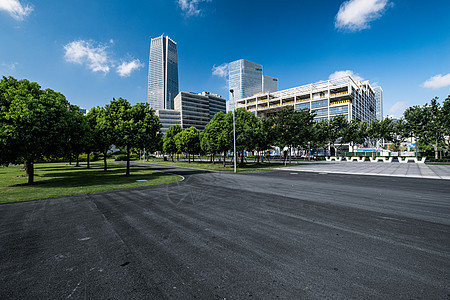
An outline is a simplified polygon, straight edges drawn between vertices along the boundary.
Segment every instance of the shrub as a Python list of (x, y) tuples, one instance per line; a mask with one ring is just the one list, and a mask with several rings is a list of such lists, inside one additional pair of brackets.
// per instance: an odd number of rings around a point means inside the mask
[[(115, 161), (125, 161), (127, 159), (127, 155), (125, 154), (119, 154), (114, 156)], [(130, 157), (130, 161), (137, 160), (139, 159), (139, 155), (135, 154), (131, 154)]]

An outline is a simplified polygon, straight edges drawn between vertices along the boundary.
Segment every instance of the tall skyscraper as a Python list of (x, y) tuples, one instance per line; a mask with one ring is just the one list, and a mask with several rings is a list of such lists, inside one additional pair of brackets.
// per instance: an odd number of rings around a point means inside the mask
[(379, 86), (377, 86), (373, 88), (373, 89), (375, 93), (376, 109), (376, 119), (381, 120), (379, 121), (383, 120), (383, 91), (381, 87)]
[(154, 110), (165, 109), (174, 109), (174, 99), (178, 92), (178, 75), (177, 52), (177, 46), (175, 42), (167, 36), (165, 38), (163, 35), (159, 37), (151, 39), (149, 62), (148, 89), (148, 101), (150, 105)]
[[(233, 89), (234, 93), (234, 100), (249, 97), (253, 95), (262, 91), (262, 66), (258, 64), (248, 61), (244, 59), (242, 59), (229, 63), (229, 90)], [(232, 109), (234, 104), (232, 103), (227, 103), (227, 110)], [(230, 94), (230, 101), (232, 98)]]
[[(255, 94), (263, 92), (274, 92), (278, 90), (278, 79), (269, 76), (263, 75), (262, 66), (244, 59), (240, 59), (229, 63), (229, 89), (234, 91), (234, 100), (240, 99), (253, 96)], [(233, 109), (234, 103), (229, 102), (233, 99), (230, 93), (229, 101), (227, 103), (227, 111)]]

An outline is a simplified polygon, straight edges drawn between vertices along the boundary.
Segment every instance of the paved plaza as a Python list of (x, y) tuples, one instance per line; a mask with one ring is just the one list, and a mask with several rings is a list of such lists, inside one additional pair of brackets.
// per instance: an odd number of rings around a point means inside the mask
[[(224, 173), (175, 167), (132, 163), (143, 167), (183, 176), (184, 180), (170, 184), (0, 205), (0, 299), (278, 299), (448, 299), (450, 288), (450, 202), (448, 198), (450, 186), (446, 180), (341, 174), (322, 172), (308, 173), (278, 170), (260, 173)], [(430, 166), (405, 165), (315, 163), (304, 166), (329, 169), (345, 166), (349, 168), (421, 168)]]
[(279, 170), (292, 171), (330, 173), (337, 173), (359, 175), (368, 175), (389, 176), (434, 179), (443, 179), (450, 180), (450, 165), (435, 165), (411, 163), (396, 163), (398, 162), (389, 163), (377, 162), (379, 163), (363, 162), (312, 162), (295, 166), (283, 168)]

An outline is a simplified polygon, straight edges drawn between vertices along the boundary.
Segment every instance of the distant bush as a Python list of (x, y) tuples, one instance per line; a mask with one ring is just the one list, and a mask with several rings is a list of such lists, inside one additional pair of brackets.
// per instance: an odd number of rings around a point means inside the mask
[[(127, 159), (127, 155), (125, 154), (117, 154), (119, 155), (114, 155), (115, 162), (116, 161), (125, 161)], [(139, 159), (139, 155), (135, 154), (131, 154), (130, 157), (130, 161), (138, 160)]]
[[(450, 157), (445, 157), (441, 159), (435, 159), (434, 156), (433, 157), (427, 157), (427, 161), (430, 162), (450, 162)], [(434, 153), (432, 154), (434, 155)]]
[(124, 154), (119, 154), (114, 156), (115, 161), (123, 161), (127, 159), (127, 156)]
[[(90, 156), (90, 162), (99, 160), (99, 155), (96, 153), (91, 153)], [(87, 154), (81, 154), (79, 157), (79, 161), (82, 162), (87, 162)]]

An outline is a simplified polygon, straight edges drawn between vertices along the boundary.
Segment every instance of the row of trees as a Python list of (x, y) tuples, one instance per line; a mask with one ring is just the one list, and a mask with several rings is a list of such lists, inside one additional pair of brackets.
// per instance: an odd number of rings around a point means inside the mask
[(49, 89), (43, 90), (37, 83), (26, 80), (17, 80), (12, 77), (3, 77), (0, 82), (0, 164), (5, 165), (12, 163), (24, 162), (25, 170), (28, 176), (28, 183), (32, 184), (34, 180), (34, 162), (42, 158), (65, 157), (70, 160), (77, 159), (80, 153), (102, 152), (104, 159), (104, 170), (107, 171), (106, 155), (112, 145), (116, 145), (124, 149), (127, 155), (127, 162), (126, 175), (130, 174), (129, 156), (132, 150), (146, 148), (150, 151), (155, 151), (160, 148), (162, 137), (160, 131), (161, 125), (158, 118), (147, 103), (138, 103), (132, 106), (127, 100), (120, 98), (103, 107), (95, 107), (85, 117), (77, 106), (71, 104), (62, 94)]
[[(162, 151), (173, 154), (180, 153), (187, 153), (190, 161), (191, 154), (208, 153), (213, 163), (216, 155), (223, 153), (224, 159), (228, 151), (233, 151), (233, 114), (218, 112), (201, 133), (193, 127), (182, 130), (180, 126), (171, 127), (163, 139), (160, 131), (161, 125), (158, 118), (147, 103), (130, 104), (125, 98), (114, 99), (104, 107), (95, 107), (85, 117), (77, 106), (71, 105), (63, 95), (50, 89), (43, 90), (37, 83), (3, 77), (0, 82), (0, 164), (25, 162), (25, 169), (29, 177), (29, 183), (33, 183), (34, 171), (33, 163), (41, 158), (64, 157), (75, 161), (81, 153), (87, 153), (89, 166), (89, 152), (103, 152), (105, 172), (107, 170), (106, 155), (112, 145), (116, 145), (126, 152), (127, 164), (126, 175), (130, 174), (130, 153), (145, 148), (147, 152)], [(333, 155), (340, 151), (344, 143), (353, 146), (359, 144), (375, 147), (381, 140), (390, 141), (397, 147), (408, 138), (414, 137), (418, 146), (433, 145), (436, 159), (439, 151), (447, 146), (444, 137), (450, 135), (450, 96), (440, 105), (437, 98), (432, 99), (430, 104), (410, 107), (405, 112), (403, 118), (395, 122), (390, 117), (381, 121), (375, 120), (369, 125), (366, 121), (348, 120), (343, 116), (319, 122), (313, 122), (314, 115), (307, 111), (297, 111), (287, 107), (272, 116), (260, 119), (244, 109), (236, 109), (235, 114), (237, 152), (241, 154), (241, 164), (244, 163), (244, 151), (255, 152), (258, 158), (275, 145), (281, 149), (288, 149), (288, 154), (294, 149), (311, 149), (328, 148)]]
[[(441, 106), (435, 97), (429, 105), (408, 107), (401, 119), (395, 121), (390, 118), (368, 122), (355, 119), (349, 122), (345, 117), (341, 115), (329, 120), (313, 122), (314, 115), (307, 111), (296, 111), (291, 108), (286, 107), (276, 114), (272, 116), (260, 119), (244, 109), (235, 110), (236, 126), (236, 144), (238, 153), (245, 151), (257, 153), (258, 158), (266, 150), (274, 146), (284, 149), (291, 153), (292, 149), (311, 149), (328, 148), (331, 154), (335, 154), (342, 150), (342, 145), (347, 144), (351, 150), (356, 145), (363, 145), (373, 148), (378, 147), (381, 141), (391, 142), (394, 149), (399, 150), (401, 143), (412, 137), (416, 140), (416, 152), (420, 145), (433, 145), (437, 159), (439, 150), (449, 146), (445, 144), (445, 136), (450, 135), (450, 95)], [(183, 131), (179, 125), (173, 126), (165, 133), (163, 148), (164, 152), (172, 154), (172, 160), (175, 153), (186, 153), (191, 154), (203, 152), (211, 155), (211, 161), (215, 162), (214, 157), (222, 152), (225, 158), (227, 152), (233, 150), (233, 123), (232, 111), (226, 114), (219, 112), (207, 125), (202, 133), (192, 127)], [(241, 154), (241, 165), (245, 156)]]

